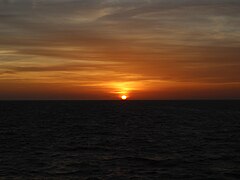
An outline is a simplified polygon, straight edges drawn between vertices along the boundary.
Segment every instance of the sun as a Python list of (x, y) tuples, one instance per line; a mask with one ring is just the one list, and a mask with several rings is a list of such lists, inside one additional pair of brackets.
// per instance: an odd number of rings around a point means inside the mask
[(126, 95), (122, 95), (121, 98), (122, 100), (126, 100), (127, 98), (127, 96)]

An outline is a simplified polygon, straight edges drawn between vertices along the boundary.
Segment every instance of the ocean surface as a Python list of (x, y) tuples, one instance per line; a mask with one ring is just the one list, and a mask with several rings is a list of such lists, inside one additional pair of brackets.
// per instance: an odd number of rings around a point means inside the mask
[(224, 179), (229, 180), (240, 179), (240, 101), (0, 101), (0, 179), (71, 179), (96, 180), (100, 179), (113, 180), (159, 180), (190, 179), (197, 180), (203, 179), (220, 180)]

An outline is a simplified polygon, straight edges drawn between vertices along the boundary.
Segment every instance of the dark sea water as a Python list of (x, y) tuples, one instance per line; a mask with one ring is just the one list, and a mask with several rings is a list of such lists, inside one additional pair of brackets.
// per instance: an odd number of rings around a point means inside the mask
[(240, 179), (240, 101), (111, 101), (53, 101), (5, 102), (1, 101), (0, 106), (0, 179), (92, 179), (121, 180), (130, 179), (134, 180), (185, 179), (214, 179), (218, 180), (225, 179)]

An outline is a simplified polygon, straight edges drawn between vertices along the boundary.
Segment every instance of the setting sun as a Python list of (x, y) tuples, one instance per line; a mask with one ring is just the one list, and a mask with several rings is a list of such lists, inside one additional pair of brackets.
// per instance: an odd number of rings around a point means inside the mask
[(128, 96), (125, 95), (121, 96), (122, 101), (123, 100), (126, 100), (128, 98), (126, 97)]

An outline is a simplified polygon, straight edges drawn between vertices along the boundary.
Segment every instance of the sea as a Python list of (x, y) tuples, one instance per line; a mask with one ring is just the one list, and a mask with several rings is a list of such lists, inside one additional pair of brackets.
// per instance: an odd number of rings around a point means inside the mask
[(182, 179), (191, 180), (240, 180), (240, 101), (205, 101), (201, 101), (0, 101), (0, 179), (50, 179), (54, 179), (113, 180), (177, 180)]

